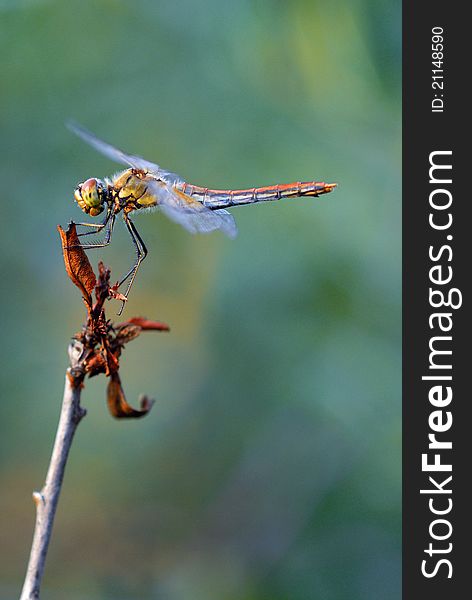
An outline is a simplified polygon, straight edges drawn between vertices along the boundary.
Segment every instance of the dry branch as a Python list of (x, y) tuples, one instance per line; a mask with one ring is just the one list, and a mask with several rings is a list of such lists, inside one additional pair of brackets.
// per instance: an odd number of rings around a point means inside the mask
[[(69, 452), (76, 429), (86, 412), (80, 405), (81, 393), (85, 376), (93, 377), (101, 373), (110, 378), (107, 390), (107, 401), (110, 412), (115, 418), (139, 418), (149, 413), (154, 401), (143, 395), (139, 409), (132, 408), (126, 400), (119, 375), (120, 358), (125, 344), (139, 336), (144, 330), (169, 331), (168, 325), (140, 317), (136, 317), (115, 326), (105, 317), (104, 302), (109, 299), (124, 299), (115, 286), (110, 286), (110, 271), (100, 262), (97, 278), (78, 240), (73, 223), (66, 232), (59, 227), (66, 270), (71, 280), (80, 290), (87, 309), (87, 322), (69, 346), (69, 365), (66, 374), (62, 407), (57, 432), (44, 486), (41, 491), (32, 493), (36, 507), (36, 519), (29, 561), (20, 600), (32, 600), (40, 598), (40, 588), (58, 502)], [(95, 290), (95, 303), (91, 297)]]
[(33, 499), (36, 505), (36, 520), (34, 534), (26, 576), (20, 600), (31, 600), (39, 598), (41, 582), (42, 578), (55, 515), (69, 452), (76, 429), (86, 412), (80, 405), (80, 399), (83, 379), (85, 374), (83, 363), (83, 346), (77, 341), (69, 346), (70, 366), (67, 370), (61, 414), (45, 483), (41, 491), (33, 493)]

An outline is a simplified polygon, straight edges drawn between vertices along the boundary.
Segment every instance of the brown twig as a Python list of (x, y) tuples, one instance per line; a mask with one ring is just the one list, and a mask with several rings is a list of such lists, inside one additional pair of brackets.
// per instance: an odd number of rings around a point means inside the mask
[[(70, 279), (80, 290), (87, 309), (87, 322), (69, 346), (69, 366), (66, 374), (64, 394), (60, 418), (45, 483), (41, 491), (32, 493), (36, 507), (36, 521), (27, 571), (20, 600), (31, 600), (40, 598), (40, 588), (51, 534), (69, 452), (76, 429), (86, 412), (80, 405), (81, 393), (85, 376), (91, 377), (102, 373), (110, 378), (107, 389), (107, 401), (110, 412), (115, 418), (138, 418), (148, 414), (154, 402), (143, 395), (139, 409), (132, 408), (126, 400), (119, 375), (120, 358), (125, 344), (139, 336), (144, 330), (169, 331), (168, 325), (138, 317), (114, 326), (106, 319), (104, 305), (107, 299), (123, 299), (116, 286), (110, 286), (110, 271), (100, 262), (97, 278), (80, 244), (73, 223), (67, 232), (58, 227), (61, 236), (65, 266)], [(96, 301), (91, 300), (94, 290)]]

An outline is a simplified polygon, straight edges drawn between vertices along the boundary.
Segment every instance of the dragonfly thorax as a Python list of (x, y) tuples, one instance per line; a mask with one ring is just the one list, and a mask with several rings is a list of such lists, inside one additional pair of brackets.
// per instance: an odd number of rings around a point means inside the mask
[(87, 214), (93, 216), (97, 216), (104, 210), (108, 195), (108, 187), (101, 179), (91, 178), (78, 185), (75, 191), (74, 196), (80, 208)]

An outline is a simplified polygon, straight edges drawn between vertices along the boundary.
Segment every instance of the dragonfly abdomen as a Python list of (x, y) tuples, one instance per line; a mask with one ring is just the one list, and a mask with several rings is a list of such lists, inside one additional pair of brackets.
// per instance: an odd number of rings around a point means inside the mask
[(222, 190), (210, 189), (183, 183), (181, 190), (186, 194), (191, 196), (202, 203), (209, 208), (214, 209), (227, 208), (229, 207), (260, 202), (278, 200), (284, 198), (292, 198), (306, 196), (318, 196), (330, 192), (337, 184), (328, 184), (321, 182), (312, 181), (310, 182), (299, 182), (239, 190)]

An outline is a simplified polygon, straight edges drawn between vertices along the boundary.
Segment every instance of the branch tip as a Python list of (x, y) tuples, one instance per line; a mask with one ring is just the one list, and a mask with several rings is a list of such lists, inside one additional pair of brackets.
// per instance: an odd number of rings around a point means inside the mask
[(32, 495), (32, 497), (33, 501), (37, 508), (40, 506), (45, 504), (45, 500), (43, 495), (39, 492), (38, 491), (34, 491)]

